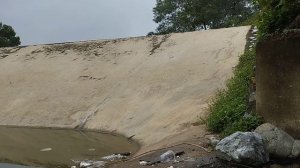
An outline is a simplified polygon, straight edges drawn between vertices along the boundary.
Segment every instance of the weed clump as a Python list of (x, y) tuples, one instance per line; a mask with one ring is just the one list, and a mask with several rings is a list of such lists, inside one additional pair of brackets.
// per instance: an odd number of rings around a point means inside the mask
[(210, 114), (208, 118), (207, 124), (209, 129), (213, 131), (218, 133), (222, 133), (224, 136), (229, 135), (237, 131), (247, 131), (251, 130), (255, 128), (262, 123), (261, 118), (254, 114), (245, 115), (248, 110), (248, 100), (250, 81), (252, 76), (254, 72), (253, 68), (255, 64), (255, 50), (250, 51), (246, 51), (243, 55), (240, 56), (239, 63), (236, 68), (234, 72), (234, 76), (228, 81), (227, 85), (227, 89), (221, 90), (217, 93), (217, 95), (215, 99), (210, 106)]

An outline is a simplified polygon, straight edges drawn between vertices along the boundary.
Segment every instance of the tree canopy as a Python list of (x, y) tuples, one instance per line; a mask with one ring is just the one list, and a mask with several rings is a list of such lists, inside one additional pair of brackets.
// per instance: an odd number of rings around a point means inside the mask
[(157, 3), (153, 10), (154, 14), (154, 21), (159, 24), (155, 32), (158, 34), (164, 34), (174, 32), (180, 32), (193, 31), (202, 29), (227, 27), (236, 26), (249, 18), (255, 12), (254, 7), (251, 0), (157, 0)]
[(11, 47), (20, 45), (20, 39), (16, 34), (14, 30), (11, 26), (3, 24), (0, 21), (0, 47)]

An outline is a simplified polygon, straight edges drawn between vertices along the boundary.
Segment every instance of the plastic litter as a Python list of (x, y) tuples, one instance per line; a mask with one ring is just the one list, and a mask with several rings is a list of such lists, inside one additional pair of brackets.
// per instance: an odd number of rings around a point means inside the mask
[(149, 162), (141, 160), (140, 162), (139, 160), (139, 164), (143, 166), (148, 165)]
[(212, 146), (215, 146), (221, 141), (216, 138), (217, 137), (211, 136), (213, 137), (209, 137), (210, 143)]
[(175, 160), (175, 155), (174, 151), (170, 150), (166, 152), (161, 155), (160, 156), (160, 160), (162, 163), (167, 162), (169, 162)]
[(51, 150), (53, 149), (51, 148), (45, 148), (40, 150), (42, 152), (52, 151)]
[(125, 159), (128, 155), (129, 157), (130, 153), (120, 153), (118, 154), (114, 154), (107, 156), (102, 157), (102, 159), (107, 160), (108, 160), (112, 161), (120, 159)]
[(97, 168), (104, 167), (106, 163), (107, 162), (101, 161), (94, 161), (89, 160), (85, 161), (81, 161), (79, 167), (82, 168)]

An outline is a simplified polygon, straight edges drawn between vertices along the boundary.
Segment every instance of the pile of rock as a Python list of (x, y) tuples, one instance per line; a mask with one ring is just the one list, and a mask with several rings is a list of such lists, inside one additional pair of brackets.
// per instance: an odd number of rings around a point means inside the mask
[(256, 26), (252, 29), (251, 30), (250, 34), (251, 32), (251, 34), (249, 38), (249, 44), (250, 42), (249, 46), (249, 50), (253, 50), (254, 46), (255, 47), (257, 41), (257, 37), (258, 29)]
[(282, 130), (269, 123), (267, 123), (258, 127), (255, 131), (255, 132), (259, 133), (262, 137), (267, 150), (270, 154), (272, 156), (276, 158), (296, 158), (300, 156), (300, 140), (296, 140), (291, 136)]
[(271, 124), (267, 123), (260, 126), (253, 132), (237, 132), (221, 140), (216, 146), (216, 150), (221, 152), (220, 158), (229, 161), (234, 161), (243, 164), (253, 166), (260, 166), (265, 164), (269, 162), (269, 155), (274, 158), (281, 159), (291, 158), (292, 159), (300, 158), (300, 141), (295, 139), (285, 132)]

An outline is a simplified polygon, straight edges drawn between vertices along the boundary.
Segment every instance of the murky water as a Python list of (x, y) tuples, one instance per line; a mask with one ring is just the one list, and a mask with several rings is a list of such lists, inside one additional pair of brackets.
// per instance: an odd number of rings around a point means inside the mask
[[(115, 153), (130, 152), (135, 153), (139, 146), (135, 143), (127, 141), (127, 139), (123, 137), (108, 134), (93, 132), (82, 132), (71, 130), (36, 129), (24, 128), (14, 128), (0, 127), (0, 168), (4, 167), (4, 163), (12, 163), (22, 165), (49, 167), (69, 167), (74, 164), (71, 160), (83, 160), (87, 159), (92, 160), (101, 160), (101, 157)], [(14, 166), (5, 164), (9, 168), (15, 168)]]
[(0, 163), (0, 168), (34, 168), (32, 167), (19, 165), (4, 163)]

